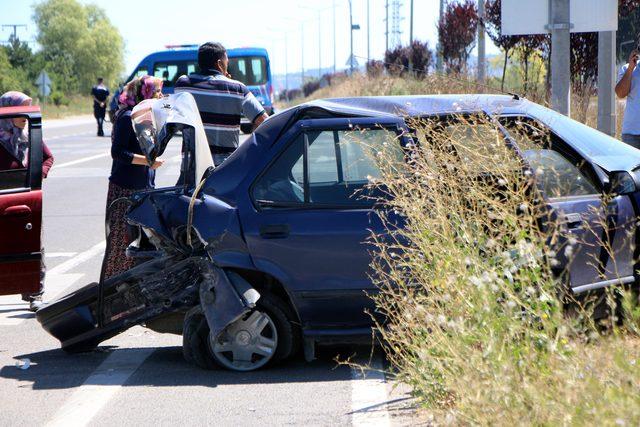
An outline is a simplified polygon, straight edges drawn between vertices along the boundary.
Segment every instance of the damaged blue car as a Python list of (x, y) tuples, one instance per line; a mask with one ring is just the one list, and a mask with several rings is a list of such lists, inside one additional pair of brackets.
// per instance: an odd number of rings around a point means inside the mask
[[(249, 371), (284, 360), (301, 350), (311, 360), (316, 343), (370, 341), (375, 309), (370, 295), (377, 292), (370, 277), (371, 249), (367, 242), (372, 233), (385, 233), (385, 226), (377, 213), (375, 188), (367, 184), (381, 174), (369, 152), (394, 140), (402, 148), (412, 143), (410, 118), (431, 118), (452, 127), (469, 125), (455, 118), (462, 114), (485, 115), (495, 122), (495, 130), (534, 168), (548, 168), (560, 172), (546, 175), (539, 182), (545, 202), (582, 244), (567, 267), (568, 286), (577, 294), (614, 285), (635, 283), (639, 248), (636, 218), (640, 212), (640, 151), (541, 106), (515, 96), (465, 95), (355, 98), (321, 100), (302, 104), (270, 117), (220, 167), (213, 168), (192, 96), (183, 92), (135, 108), (134, 125), (145, 154), (150, 161), (161, 154), (172, 137), (181, 134), (184, 155), (178, 185), (132, 195), (127, 218), (140, 235), (127, 254), (137, 259), (137, 266), (119, 276), (86, 286), (36, 312), (38, 320), (69, 352), (84, 351), (138, 323), (157, 331), (182, 334), (184, 359), (206, 369), (218, 365), (232, 370)], [(530, 143), (542, 128), (548, 141), (541, 147)], [(613, 250), (605, 250), (598, 239), (605, 239)], [(606, 222), (599, 221), (601, 212), (606, 211)]]

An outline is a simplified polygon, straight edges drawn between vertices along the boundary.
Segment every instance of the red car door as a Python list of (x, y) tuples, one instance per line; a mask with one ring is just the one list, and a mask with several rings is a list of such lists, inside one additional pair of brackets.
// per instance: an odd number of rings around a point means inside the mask
[[(0, 109), (0, 119), (22, 117), (28, 119), (29, 146), (27, 168), (0, 170), (0, 295), (36, 292), (39, 288), (41, 257), (42, 194), (41, 190), (42, 174), (42, 142), (41, 119), (39, 107), (9, 107)], [(0, 155), (5, 156), (9, 154), (3, 151)], [(1, 145), (0, 150), (6, 150)]]

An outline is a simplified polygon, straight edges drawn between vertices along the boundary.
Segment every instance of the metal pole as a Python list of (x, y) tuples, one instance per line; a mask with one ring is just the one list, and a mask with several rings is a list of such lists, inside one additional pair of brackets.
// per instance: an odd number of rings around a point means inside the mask
[(288, 103), (289, 99), (289, 93), (288, 74), (288, 40), (287, 33), (285, 33), (285, 98)]
[(477, 65), (478, 69), (477, 74), (477, 81), (484, 84), (486, 76), (486, 52), (485, 31), (483, 23), (484, 18), (485, 14), (485, 0), (478, 0), (478, 31), (478, 58)]
[(304, 27), (302, 23), (301, 24), (301, 89), (304, 84), (304, 36)]
[(320, 80), (322, 76), (321, 59), (321, 12), (322, 11), (318, 10), (318, 79)]
[(370, 61), (370, 0), (367, 0), (367, 61)]
[(389, 0), (386, 0), (385, 7), (386, 13), (386, 17), (385, 21), (386, 25), (385, 36), (385, 52), (389, 50)]
[[(443, 70), (443, 61), (440, 43), (438, 39), (437, 47), (436, 68), (439, 73)], [(442, 20), (444, 13), (444, 0), (440, 0), (439, 9), (439, 21)]]
[(350, 75), (353, 75), (353, 64), (354, 60), (353, 55), (353, 26), (352, 5), (352, 0), (349, 0), (349, 5), (350, 27), (350, 56), (349, 60), (350, 64)]
[(570, 0), (551, 0), (551, 19), (550, 26), (552, 37), (551, 68), (551, 82), (552, 88), (551, 93), (552, 108), (557, 111), (565, 115), (570, 116)]
[[(412, 0), (410, 0), (410, 35), (409, 40), (410, 46), (413, 42), (413, 26), (414, 6), (414, 1)], [(478, 0), (481, 1), (483, 0)]]
[(610, 31), (605, 32), (599, 32), (598, 41), (598, 130), (611, 136), (615, 136), (616, 132), (616, 102), (614, 92), (615, 85), (616, 43), (616, 32)]
[(336, 55), (336, 4), (335, 0), (333, 0), (333, 72), (336, 73), (336, 62), (337, 64)]

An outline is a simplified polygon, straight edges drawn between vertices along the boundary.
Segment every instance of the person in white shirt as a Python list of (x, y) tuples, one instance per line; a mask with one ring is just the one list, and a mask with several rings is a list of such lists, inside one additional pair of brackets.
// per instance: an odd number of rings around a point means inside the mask
[(628, 62), (620, 69), (615, 90), (618, 97), (623, 99), (626, 98), (626, 105), (624, 115), (622, 131), (622, 141), (636, 148), (640, 149), (640, 68), (637, 67), (640, 53), (640, 47), (631, 52)]

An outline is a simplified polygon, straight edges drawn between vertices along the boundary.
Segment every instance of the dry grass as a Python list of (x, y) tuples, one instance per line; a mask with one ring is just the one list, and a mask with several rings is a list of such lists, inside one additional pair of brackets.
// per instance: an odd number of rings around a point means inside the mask
[[(538, 194), (536, 177), (556, 171), (529, 169), (500, 138), (493, 125), (480, 119), (458, 118), (443, 126), (427, 121), (413, 124), (420, 144), (408, 148), (409, 164), (387, 162), (394, 155), (383, 151), (376, 154), (384, 174), (378, 183), (389, 195), (383, 216), (390, 225), (388, 236), (374, 236), (377, 246), (374, 277), (382, 292), (376, 299), (378, 310), (385, 314), (389, 324), (380, 328), (388, 356), (400, 380), (410, 385), (436, 424), (473, 425), (637, 425), (640, 421), (640, 342), (638, 338), (638, 310), (633, 295), (624, 292), (626, 324), (620, 327), (612, 314), (597, 325), (592, 316), (593, 307), (572, 303), (571, 316), (565, 308), (571, 299), (557, 270), (559, 253), (570, 258), (579, 242), (567, 235), (565, 229), (550, 218)], [(400, 217), (405, 223), (401, 230), (391, 227)]]
[[(358, 74), (350, 78), (336, 78), (334, 83), (313, 93), (309, 97), (293, 100), (288, 103), (280, 103), (279, 107), (284, 108), (315, 99), (358, 96), (412, 95), (429, 94), (484, 93), (499, 93), (499, 82), (495, 81), (491, 82), (486, 86), (478, 86), (473, 79), (466, 76), (448, 76), (431, 74), (426, 79), (417, 79), (409, 77), (400, 77), (384, 75), (377, 77), (371, 77), (362, 74)], [(573, 94), (572, 99), (572, 118), (597, 128), (597, 97), (590, 97), (586, 102), (581, 95)], [(548, 95), (543, 87), (534, 86), (524, 95), (527, 99), (549, 107)], [(624, 103), (618, 101), (617, 124), (617, 135), (620, 136)], [(520, 93), (517, 89), (513, 91)]]
[(93, 114), (93, 102), (91, 96), (75, 95), (68, 98), (68, 105), (55, 105), (49, 101), (45, 104), (41, 104), (42, 115), (44, 120), (51, 119), (59, 119), (67, 117)]

